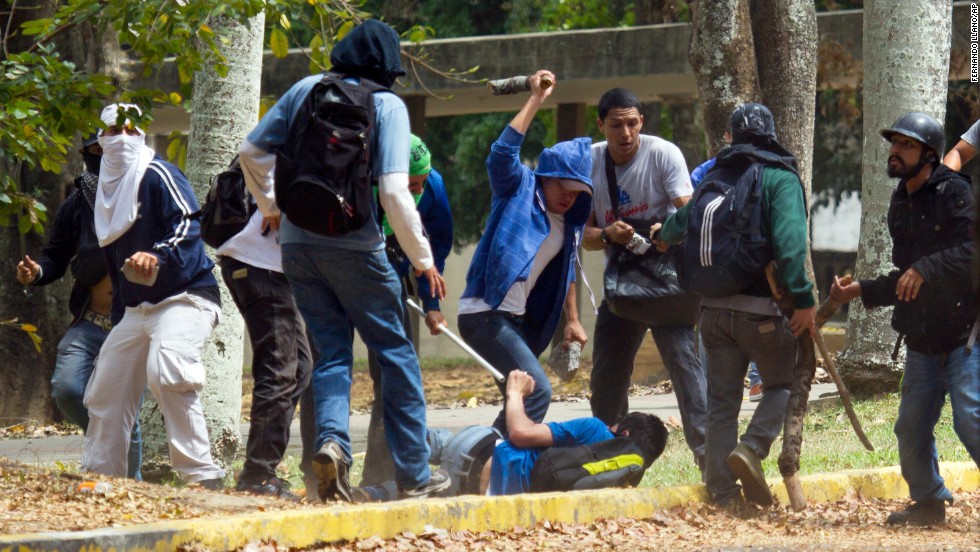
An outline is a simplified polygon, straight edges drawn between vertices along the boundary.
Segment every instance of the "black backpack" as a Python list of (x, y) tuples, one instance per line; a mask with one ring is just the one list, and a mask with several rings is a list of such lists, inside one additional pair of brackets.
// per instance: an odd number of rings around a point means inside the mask
[(243, 174), (237, 154), (228, 168), (215, 176), (212, 180), (200, 214), (201, 237), (206, 244), (217, 249), (229, 239), (243, 230), (256, 208), (246, 188)]
[(287, 139), (277, 154), (275, 172), (275, 193), (278, 206), (290, 221), (301, 228), (322, 235), (333, 236), (342, 235), (358, 229), (371, 219), (372, 179), (370, 168), (370, 152), (375, 120), (374, 93), (389, 90), (363, 77), (358, 84), (346, 83), (338, 73), (326, 73), (320, 82), (315, 84), (297, 112)]
[(643, 453), (633, 441), (626, 437), (616, 437), (611, 439), (591, 444), (571, 447), (550, 447), (541, 454), (535, 463), (530, 474), (531, 492), (543, 492), (577, 490), (632, 486), (636, 486), (641, 480), (645, 470)]
[(765, 165), (758, 163), (747, 163), (713, 168), (693, 193), (683, 250), (683, 261), (680, 271), (680, 284), (689, 291), (707, 297), (724, 297), (742, 292), (762, 275), (766, 266), (773, 258), (768, 226), (764, 218), (762, 206), (762, 173)]

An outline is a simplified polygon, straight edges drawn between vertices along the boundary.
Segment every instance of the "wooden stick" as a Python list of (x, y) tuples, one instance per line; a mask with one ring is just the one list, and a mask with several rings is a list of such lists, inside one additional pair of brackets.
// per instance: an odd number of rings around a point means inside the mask
[[(487, 81), (487, 85), (493, 95), (509, 95), (531, 90), (530, 80), (531, 76), (517, 76), (513, 77)], [(541, 77), (541, 87), (544, 89), (548, 88), (554, 84), (553, 80), (547, 76)]]
[(864, 431), (861, 423), (854, 410), (849, 392), (844, 384), (840, 375), (836, 368), (835, 363), (824, 342), (823, 336), (819, 332), (814, 338), (821, 355), (823, 357), (826, 366), (836, 385), (849, 420), (853, 428), (859, 439), (868, 451), (876, 450)]
[[(783, 433), (783, 445), (778, 460), (778, 466), (783, 478), (792, 509), (797, 512), (806, 508), (806, 499), (798, 475), (802, 442), (802, 429), (812, 382), (816, 368), (816, 362), (813, 339), (803, 335), (796, 337), (797, 349), (796, 362), (793, 367), (793, 375), (789, 398), (787, 402)], [(790, 318), (794, 310), (791, 300), (779, 290), (774, 277), (774, 263), (770, 262), (765, 271), (772, 295), (785, 317)]]

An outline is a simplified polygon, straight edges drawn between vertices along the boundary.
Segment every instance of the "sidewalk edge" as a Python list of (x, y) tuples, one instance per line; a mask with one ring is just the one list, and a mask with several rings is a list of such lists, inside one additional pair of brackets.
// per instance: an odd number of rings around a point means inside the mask
[[(492, 498), (474, 496), (408, 501), (387, 504), (334, 506), (325, 508), (195, 519), (100, 530), (0, 536), (0, 552), (25, 552), (31, 550), (85, 550), (89, 552), (104, 550), (172, 550), (183, 544), (196, 543), (215, 550), (235, 549), (260, 540), (274, 540), (279, 546), (300, 548), (326, 542), (359, 540), (374, 536), (388, 538), (407, 531), (423, 534), (436, 528), (452, 531), (506, 531), (518, 527), (530, 527), (541, 521), (587, 523), (596, 519), (622, 517), (649, 518), (657, 511), (709, 499), (705, 488), (699, 485), (662, 488), (620, 489), (523, 495)], [(832, 502), (853, 493), (866, 498), (895, 499), (907, 496), (908, 489), (897, 467), (805, 476), (800, 478), (809, 503)], [(980, 488), (980, 471), (972, 461), (940, 464), (947, 487), (954, 491), (972, 491)], [(782, 503), (789, 503), (782, 481), (769, 480), (774, 493)]]

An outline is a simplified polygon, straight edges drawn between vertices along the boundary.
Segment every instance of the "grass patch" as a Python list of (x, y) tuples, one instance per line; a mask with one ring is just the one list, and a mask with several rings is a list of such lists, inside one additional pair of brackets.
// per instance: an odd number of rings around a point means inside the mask
[[(855, 401), (854, 407), (865, 431), (876, 450), (872, 452), (865, 449), (855, 434), (839, 400), (813, 404), (805, 419), (803, 434), (804, 439), (800, 462), (800, 475), (892, 466), (899, 464), (897, 441), (893, 429), (899, 406), (899, 394), (889, 394), (877, 398)], [(693, 464), (693, 457), (684, 440), (682, 430), (671, 431), (666, 451), (645, 474), (640, 486), (663, 486), (701, 484), (700, 473)], [(940, 461), (970, 461), (969, 455), (953, 430), (951, 410), (947, 404), (934, 431)], [(782, 437), (774, 442), (769, 455), (762, 463), (767, 478), (781, 478), (776, 462), (782, 447)], [(739, 434), (743, 433), (748, 424), (748, 416), (739, 420)]]

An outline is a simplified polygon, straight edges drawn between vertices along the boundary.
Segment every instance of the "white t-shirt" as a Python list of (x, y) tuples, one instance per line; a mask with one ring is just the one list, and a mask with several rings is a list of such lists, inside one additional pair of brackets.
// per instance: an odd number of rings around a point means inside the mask
[[(526, 302), (537, 280), (547, 265), (561, 252), (564, 241), (564, 215), (547, 212), (550, 224), (549, 233), (535, 255), (527, 280), (514, 282), (509, 289), (501, 304), (497, 310), (511, 313), (517, 315), (523, 315), (526, 307)], [(469, 297), (460, 299), (458, 306), (458, 314), (469, 314), (493, 310), (482, 298)]]
[(977, 120), (961, 137), (962, 141), (963, 140), (975, 148), (980, 144), (980, 120)]
[[(619, 192), (619, 217), (646, 220), (652, 223), (661, 222), (677, 210), (671, 200), (692, 195), (693, 191), (683, 154), (675, 144), (658, 137), (640, 134), (640, 144), (636, 155), (627, 163), (615, 167)], [(592, 178), (594, 187), (593, 206), (597, 227), (604, 228), (617, 219), (612, 210), (605, 173), (605, 153), (608, 143), (600, 142), (592, 146), (593, 163)]]
[(262, 212), (256, 209), (243, 230), (229, 239), (216, 250), (216, 256), (227, 256), (255, 267), (282, 273), (281, 251), (280, 246), (277, 242), (278, 231), (270, 230), (264, 237), (261, 232), (261, 226), (263, 218)]

